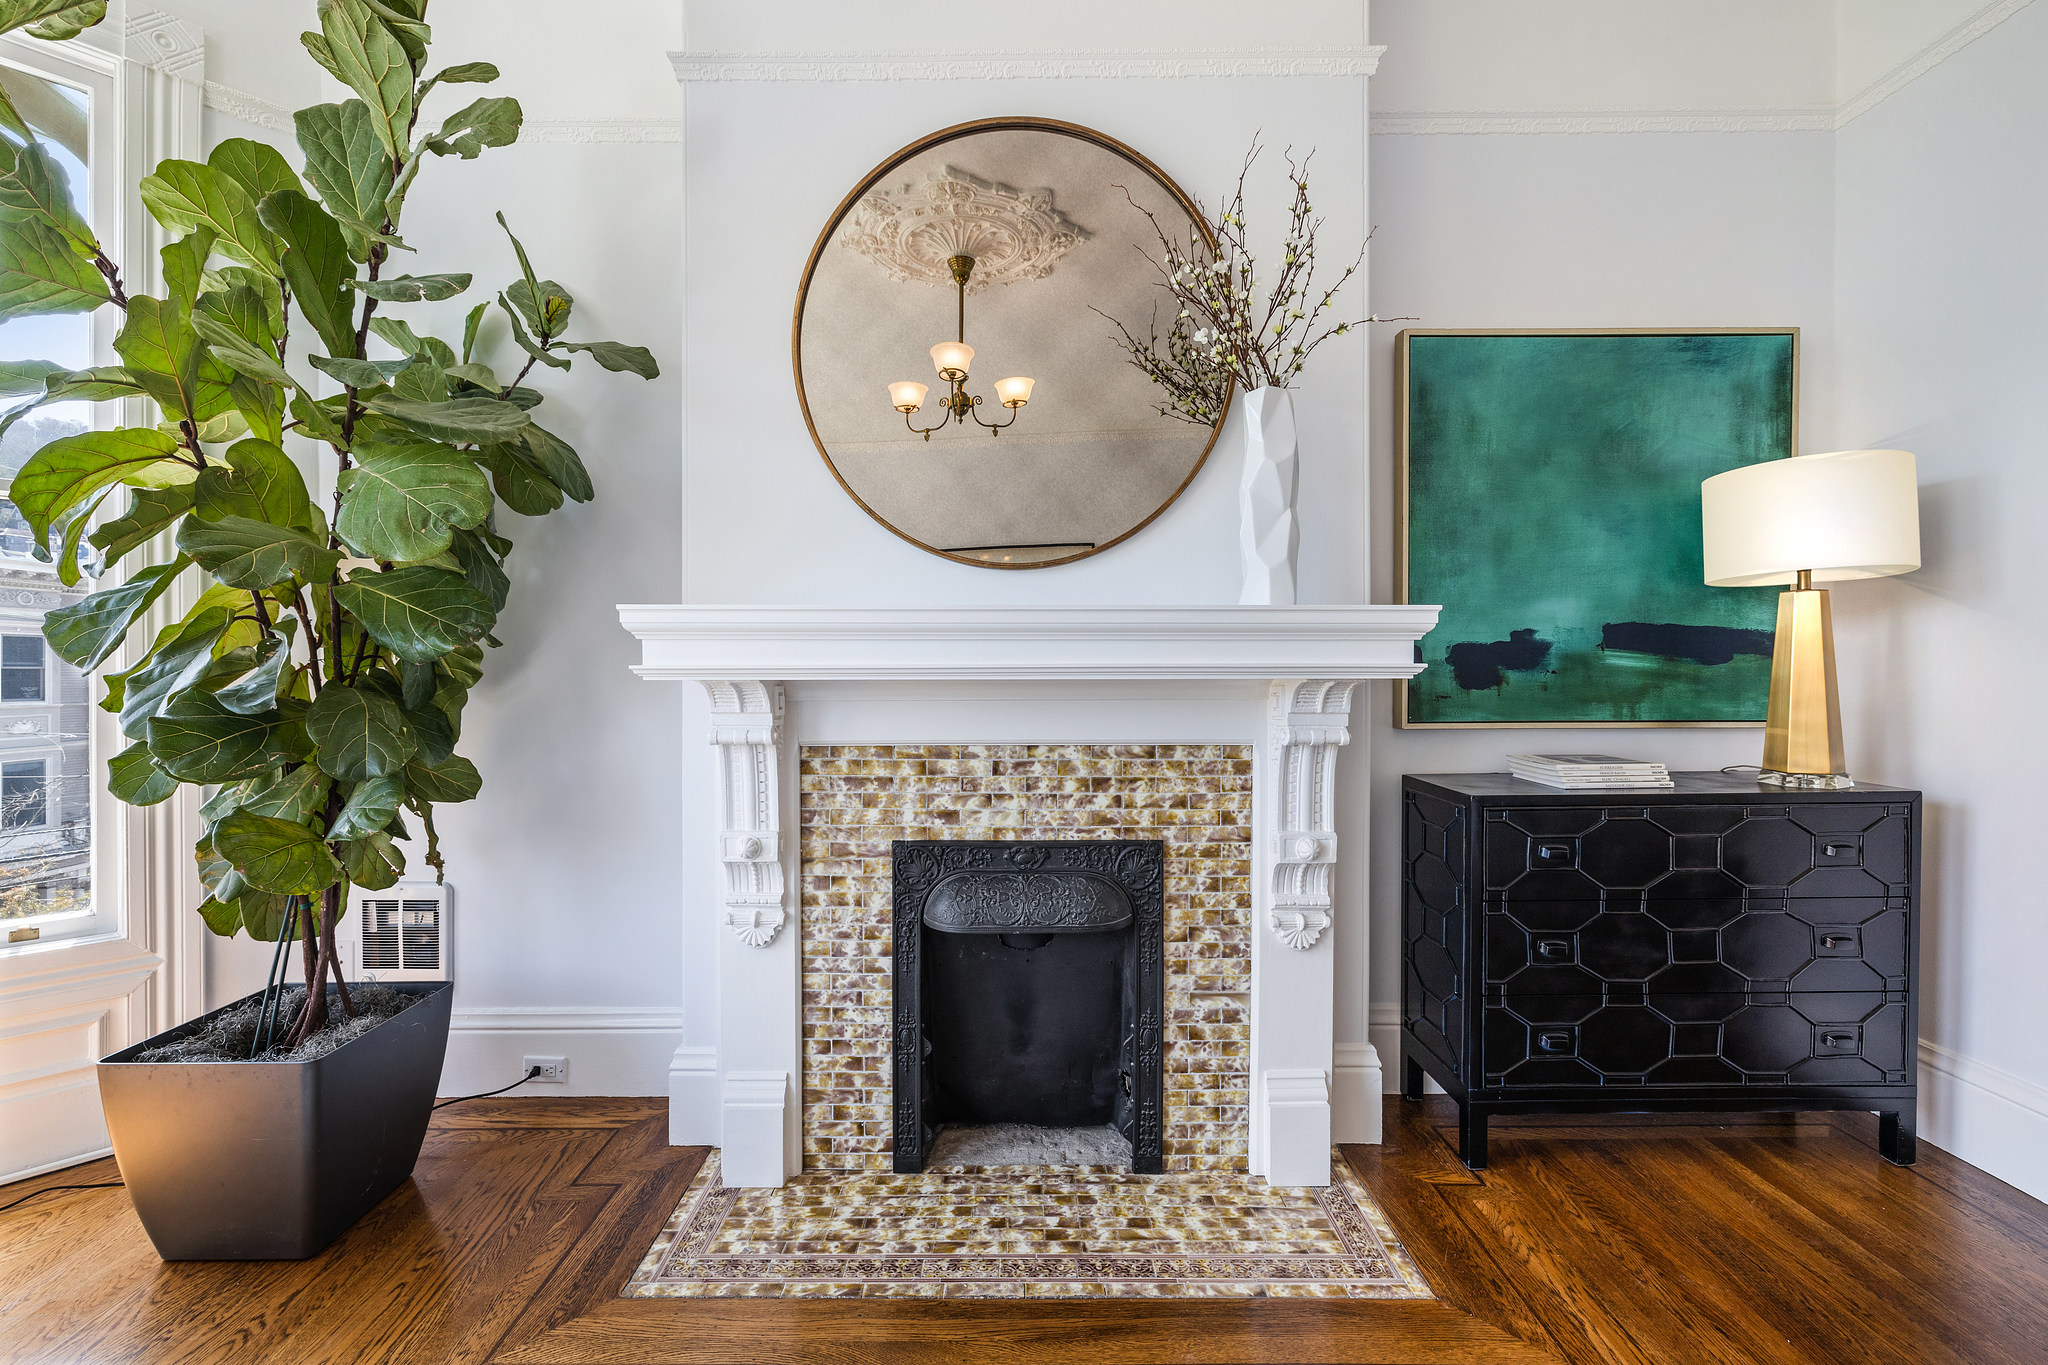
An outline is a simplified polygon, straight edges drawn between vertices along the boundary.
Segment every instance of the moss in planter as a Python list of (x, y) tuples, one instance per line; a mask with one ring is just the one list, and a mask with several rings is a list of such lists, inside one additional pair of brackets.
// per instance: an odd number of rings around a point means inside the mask
[[(374, 985), (355, 985), (349, 993), (357, 1012), (355, 1018), (343, 1020), (337, 991), (329, 990), (330, 1025), (293, 1051), (270, 1050), (250, 1058), (251, 1045), (263, 1019), (261, 996), (214, 1016), (195, 1030), (138, 1053), (134, 1060), (142, 1063), (263, 1061), (302, 1062), (324, 1056), (418, 1002), (421, 997)], [(277, 1013), (276, 1035), (282, 1038), (301, 1008), (305, 994), (304, 987), (287, 987)]]

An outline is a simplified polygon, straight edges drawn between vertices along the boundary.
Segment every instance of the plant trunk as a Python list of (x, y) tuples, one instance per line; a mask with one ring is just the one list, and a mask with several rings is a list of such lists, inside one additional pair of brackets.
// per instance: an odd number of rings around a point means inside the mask
[(345, 1020), (356, 1018), (356, 1012), (346, 983), (344, 966), (339, 959), (335, 933), (342, 912), (345, 883), (338, 883), (322, 892), (322, 911), (320, 923), (320, 945), (322, 957), (327, 962), (336, 987)]
[(328, 958), (320, 942), (322, 935), (321, 927), (317, 926), (309, 903), (304, 918), (304, 936), (302, 942), (302, 955), (306, 968), (305, 975), (306, 993), (301, 1011), (290, 1032), (280, 1046), (282, 1052), (294, 1050), (325, 1027), (327, 1022), (326, 989)]

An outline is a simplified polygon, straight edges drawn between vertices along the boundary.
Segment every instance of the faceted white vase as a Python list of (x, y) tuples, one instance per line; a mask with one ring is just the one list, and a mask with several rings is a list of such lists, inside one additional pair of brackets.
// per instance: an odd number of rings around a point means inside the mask
[(1239, 393), (1230, 414), (1230, 433), (1242, 451), (1239, 496), (1242, 587), (1240, 605), (1294, 605), (1296, 600), (1295, 564), (1299, 537), (1295, 505), (1297, 478), (1297, 438), (1291, 394), (1285, 389), (1270, 387)]

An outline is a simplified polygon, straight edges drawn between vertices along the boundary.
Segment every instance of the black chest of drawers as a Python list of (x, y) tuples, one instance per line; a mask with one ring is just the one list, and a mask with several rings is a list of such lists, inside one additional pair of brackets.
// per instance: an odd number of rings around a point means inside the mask
[(1681, 773), (1674, 789), (1559, 791), (1501, 774), (1410, 775), (1403, 779), (1403, 1095), (1419, 1099), (1425, 1072), (1459, 1103), (1461, 1157), (1473, 1169), (1485, 1166), (1487, 1117), (1513, 1113), (1856, 1109), (1880, 1113), (1880, 1152), (1899, 1165), (1914, 1161), (1920, 794), (1871, 784), (1837, 791), (1791, 791), (1717, 773)]

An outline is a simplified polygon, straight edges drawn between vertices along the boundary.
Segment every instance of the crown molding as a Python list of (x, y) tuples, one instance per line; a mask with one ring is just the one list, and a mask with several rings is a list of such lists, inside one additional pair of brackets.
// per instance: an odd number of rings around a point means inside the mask
[(244, 92), (213, 81), (205, 81), (203, 87), (202, 100), (204, 107), (237, 119), (252, 126), (276, 133), (290, 134), (293, 130), (291, 113), (283, 107)]
[(1835, 111), (1827, 105), (1781, 109), (1609, 109), (1553, 111), (1514, 111), (1374, 112), (1368, 124), (1373, 135), (1497, 135), (1627, 133), (1710, 133), (1831, 131), (1836, 125)]
[(2029, 6), (2034, 0), (1994, 0), (1986, 6), (1928, 46), (1894, 68), (1837, 108), (1835, 126), (1841, 128), (1878, 105)]
[(518, 144), (533, 145), (666, 144), (680, 143), (683, 139), (683, 124), (680, 119), (620, 118), (528, 119), (521, 127)]
[(675, 52), (668, 54), (680, 83), (1058, 79), (1164, 79), (1273, 77), (1368, 77), (1375, 73), (1384, 46), (1309, 49), (1266, 48), (1109, 53), (1080, 51), (1021, 53), (993, 56), (940, 53), (875, 53), (855, 56), (817, 53), (742, 54)]
[(197, 83), (203, 80), (205, 54), (203, 33), (197, 26), (162, 11), (144, 10), (130, 13), (122, 30), (122, 53), (130, 60), (181, 80)]

